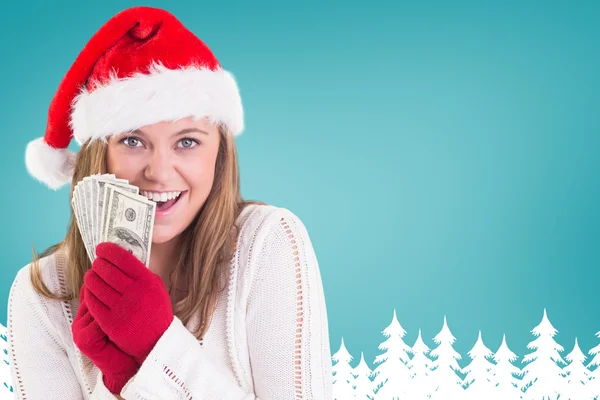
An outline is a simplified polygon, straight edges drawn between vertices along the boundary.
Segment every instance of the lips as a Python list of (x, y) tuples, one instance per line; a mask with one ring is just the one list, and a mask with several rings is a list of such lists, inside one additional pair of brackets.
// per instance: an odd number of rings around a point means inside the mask
[(180, 200), (186, 195), (187, 195), (187, 191), (183, 191), (181, 195), (174, 199), (168, 200), (165, 202), (157, 202), (156, 211), (156, 215), (157, 217), (169, 215), (175, 211)]
[(165, 211), (169, 209), (178, 201), (180, 196), (173, 199), (168, 200), (164, 202), (157, 202), (157, 210), (164, 211)]

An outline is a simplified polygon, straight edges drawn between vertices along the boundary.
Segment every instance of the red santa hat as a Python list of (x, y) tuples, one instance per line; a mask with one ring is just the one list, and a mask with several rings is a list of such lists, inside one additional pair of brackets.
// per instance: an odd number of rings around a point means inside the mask
[(144, 125), (189, 117), (207, 117), (211, 122), (224, 124), (232, 136), (238, 136), (244, 129), (243, 109), (237, 84), (232, 74), (222, 68), (212, 51), (168, 11), (149, 7), (133, 7), (120, 12), (105, 23), (84, 47), (63, 79), (50, 105), (45, 135), (27, 144), (25, 162), (31, 175), (55, 190), (72, 180), (75, 154), (67, 149), (73, 137), (80, 146), (88, 139), (104, 139), (113, 134), (136, 129)]

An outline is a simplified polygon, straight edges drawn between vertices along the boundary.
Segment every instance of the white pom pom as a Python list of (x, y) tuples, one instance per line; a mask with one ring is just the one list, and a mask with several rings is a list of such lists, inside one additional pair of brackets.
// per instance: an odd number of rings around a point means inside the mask
[(45, 142), (43, 136), (32, 141), (27, 145), (25, 157), (25, 162), (28, 172), (35, 178), (44, 183), (52, 189), (56, 190), (71, 181), (74, 167), (75, 154), (67, 149), (58, 149), (51, 146)]

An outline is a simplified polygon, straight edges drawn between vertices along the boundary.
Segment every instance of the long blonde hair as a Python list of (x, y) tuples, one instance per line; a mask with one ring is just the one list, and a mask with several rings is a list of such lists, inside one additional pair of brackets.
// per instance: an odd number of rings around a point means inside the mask
[[(191, 331), (199, 340), (206, 332), (220, 292), (224, 290), (230, 263), (234, 254), (239, 228), (236, 224), (237, 217), (245, 206), (251, 204), (266, 204), (262, 202), (243, 200), (241, 195), (237, 152), (233, 138), (224, 127), (219, 126), (220, 143), (217, 157), (214, 184), (206, 201), (192, 222), (182, 233), (180, 254), (172, 274), (173, 288), (181, 292), (171, 294), (174, 314), (180, 318), (185, 325), (195, 315), (199, 317), (199, 324)], [(61, 301), (70, 301), (79, 297), (84, 275), (91, 267), (91, 263), (87, 255), (72, 208), (68, 230), (63, 240), (38, 254), (32, 248), (33, 256), (30, 276), (35, 291), (50, 299)], [(72, 199), (74, 186), (86, 176), (106, 173), (106, 163), (107, 143), (101, 139), (84, 144), (77, 154), (70, 194)], [(53, 294), (43, 282), (38, 260), (51, 254), (58, 250), (63, 250), (66, 257), (65, 276), (67, 293)], [(186, 287), (180, 289), (178, 285), (183, 282)]]

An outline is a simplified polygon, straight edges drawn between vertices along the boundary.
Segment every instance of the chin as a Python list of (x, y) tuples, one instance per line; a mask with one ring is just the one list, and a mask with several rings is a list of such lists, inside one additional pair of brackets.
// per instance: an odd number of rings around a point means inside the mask
[(152, 240), (152, 244), (161, 244), (166, 243), (170, 241), (175, 238), (178, 234), (169, 230), (167, 231), (161, 229), (158, 231), (153, 232)]
[(154, 237), (153, 235), (152, 243), (153, 245), (157, 245), (162, 244), (169, 242), (172, 238), (171, 236), (160, 236)]

